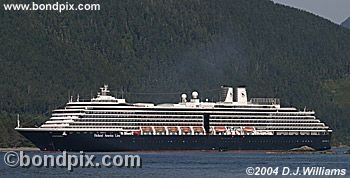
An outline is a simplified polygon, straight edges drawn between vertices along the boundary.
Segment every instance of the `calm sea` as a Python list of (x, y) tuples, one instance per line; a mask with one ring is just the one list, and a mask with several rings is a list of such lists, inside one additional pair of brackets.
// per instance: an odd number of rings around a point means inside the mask
[[(110, 168), (75, 168), (71, 172), (64, 168), (38, 168), (34, 167), (26, 168), (11, 168), (4, 164), (4, 153), (0, 153), (0, 176), (3, 177), (83, 177), (85, 178), (90, 177), (179, 177), (261, 177), (259, 176), (247, 176), (246, 171), (247, 167), (270, 167), (274, 168), (279, 167), (279, 172), (277, 176), (264, 176), (267, 177), (301, 177), (299, 176), (281, 176), (283, 167), (289, 167), (290, 171), (294, 171), (299, 167), (324, 167), (330, 169), (336, 168), (339, 169), (346, 169), (346, 176), (336, 176), (339, 177), (350, 177), (350, 155), (340, 154), (343, 150), (337, 150), (338, 154), (329, 155), (325, 154), (275, 154), (260, 152), (139, 152), (117, 153), (95, 153), (97, 160), (105, 154), (113, 155), (114, 154), (137, 154), (141, 156), (142, 160), (142, 168), (118, 168), (114, 167)], [(26, 152), (26, 154), (32, 155), (37, 154), (50, 154), (47, 152)], [(59, 153), (51, 153), (54, 154), (61, 154)]]

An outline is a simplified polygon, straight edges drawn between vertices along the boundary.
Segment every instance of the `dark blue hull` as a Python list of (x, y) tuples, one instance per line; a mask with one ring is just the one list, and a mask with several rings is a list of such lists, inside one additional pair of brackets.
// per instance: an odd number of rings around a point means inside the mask
[(111, 132), (107, 134), (96, 132), (70, 132), (66, 135), (61, 132), (35, 131), (18, 131), (27, 138), (39, 148), (44, 151), (94, 151), (98, 152), (106, 151), (110, 152), (121, 151), (149, 151), (172, 150), (287, 150), (303, 146), (308, 146), (318, 150), (325, 150), (330, 149), (330, 139), (331, 135), (247, 135), (243, 136), (221, 135), (211, 136), (205, 135), (122, 135), (118, 135)]

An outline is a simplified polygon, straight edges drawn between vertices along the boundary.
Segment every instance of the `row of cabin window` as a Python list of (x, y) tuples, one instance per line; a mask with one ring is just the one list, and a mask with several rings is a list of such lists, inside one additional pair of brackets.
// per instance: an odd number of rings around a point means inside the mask
[[(123, 114), (130, 115), (134, 114), (143, 115), (193, 115), (200, 115), (205, 113), (191, 112), (180, 112), (182, 111), (176, 112), (165, 112), (161, 111), (157, 112), (140, 112), (132, 111), (128, 112), (122, 111), (87, 111), (84, 113), (89, 114)], [(237, 112), (232, 111), (231, 113), (220, 113), (219, 111), (214, 114), (210, 114), (210, 115), (215, 116), (215, 114), (223, 115), (224, 114), (230, 115), (234, 114), (241, 115), (259, 115), (278, 116), (293, 116), (293, 115), (297, 116), (304, 115), (308, 116), (312, 116), (314, 114), (299, 112), (292, 112), (288, 113), (284, 112), (272, 112), (267, 113), (258, 111), (248, 111), (245, 113)]]
[(202, 126), (202, 123), (194, 124), (188, 125), (190, 124), (184, 123), (160, 123), (157, 125), (158, 124), (148, 123), (137, 123), (133, 124), (129, 123), (121, 124), (123, 123), (71, 123), (69, 124), (73, 126), (80, 125), (86, 125), (90, 126), (99, 125), (104, 125), (121, 126)]
[(182, 116), (166, 115), (154, 115), (150, 116), (146, 115), (98, 115), (95, 114), (91, 115), (84, 115), (85, 118), (194, 118), (201, 119), (204, 117), (200, 116), (194, 116), (190, 115), (186, 116)]
[(169, 119), (165, 120), (165, 119), (152, 120), (142, 119), (143, 120), (139, 119), (79, 119), (74, 121), (81, 122), (203, 122), (203, 120), (185, 120)]
[(238, 123), (243, 122), (260, 123), (286, 123), (284, 122), (293, 123), (319, 123), (319, 121), (317, 120), (308, 120), (302, 119), (294, 121), (286, 120), (278, 120), (274, 119), (268, 120), (252, 120), (248, 119), (240, 120), (214, 120), (210, 119), (210, 122), (236, 122)]

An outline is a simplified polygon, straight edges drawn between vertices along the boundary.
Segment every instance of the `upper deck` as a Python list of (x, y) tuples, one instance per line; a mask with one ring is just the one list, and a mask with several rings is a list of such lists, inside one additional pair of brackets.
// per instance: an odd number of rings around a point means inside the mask
[[(108, 85), (104, 85), (104, 87), (100, 88), (100, 92), (98, 92), (97, 96), (88, 101), (81, 101), (78, 96), (77, 101), (73, 101), (72, 96), (70, 101), (66, 105), (65, 109), (73, 109), (91, 107), (126, 107), (124, 106), (133, 107), (143, 107), (150, 108), (148, 107), (157, 108), (280, 108), (280, 100), (277, 98), (252, 98), (248, 101), (247, 93), (245, 88), (239, 88), (238, 87), (234, 95), (233, 88), (229, 87), (222, 87), (224, 92), (225, 97), (220, 101), (215, 102), (206, 100), (205, 101), (201, 101), (198, 96), (199, 95), (197, 91), (192, 92), (192, 98), (188, 100), (186, 94), (181, 94), (181, 102), (177, 103), (166, 103), (157, 105), (152, 103), (127, 103), (124, 98), (117, 98), (113, 96), (109, 95)], [(296, 108), (283, 108), (293, 110)]]

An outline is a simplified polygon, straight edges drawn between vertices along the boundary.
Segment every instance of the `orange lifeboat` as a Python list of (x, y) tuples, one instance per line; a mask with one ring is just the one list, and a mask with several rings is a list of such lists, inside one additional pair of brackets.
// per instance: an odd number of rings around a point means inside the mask
[(142, 127), (142, 130), (147, 132), (152, 131), (153, 131), (152, 127)]
[(215, 129), (214, 127), (215, 131), (223, 132), (227, 130), (226, 129), (225, 127), (215, 127)]
[(254, 129), (253, 127), (243, 127), (243, 131), (251, 132), (255, 130)]
[(203, 132), (203, 128), (201, 127), (193, 127), (193, 130), (196, 132)]
[(190, 132), (191, 131), (190, 127), (180, 127), (180, 129), (184, 132)]
[(163, 127), (155, 127), (155, 130), (159, 132), (161, 132), (165, 131), (165, 128)]
[(176, 127), (168, 127), (168, 130), (171, 132), (177, 132), (178, 130), (178, 128)]

